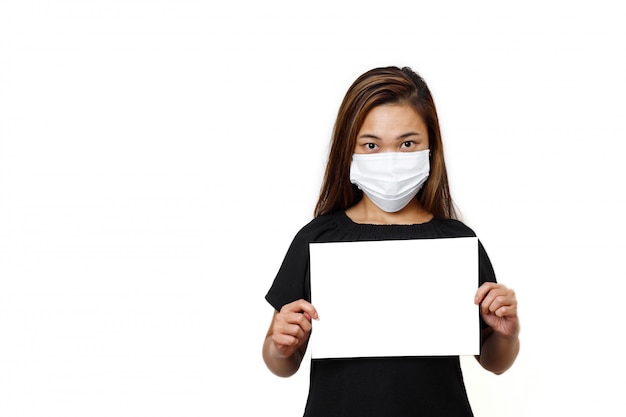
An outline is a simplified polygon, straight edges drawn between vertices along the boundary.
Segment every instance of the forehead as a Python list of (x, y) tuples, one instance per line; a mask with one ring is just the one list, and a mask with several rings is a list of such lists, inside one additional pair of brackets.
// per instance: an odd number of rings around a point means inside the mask
[(407, 104), (384, 104), (372, 108), (367, 114), (359, 131), (369, 130), (380, 131), (415, 130), (421, 131), (426, 130), (426, 125), (422, 117), (414, 108)]

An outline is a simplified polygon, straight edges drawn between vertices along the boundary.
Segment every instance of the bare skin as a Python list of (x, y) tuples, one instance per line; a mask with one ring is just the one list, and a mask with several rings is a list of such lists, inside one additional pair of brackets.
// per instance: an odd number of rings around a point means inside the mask
[(288, 377), (294, 374), (299, 368), (307, 346), (312, 327), (311, 320), (319, 318), (316, 310), (311, 304), (304, 300), (299, 300), (283, 306), (281, 310), (274, 313), (271, 324), (265, 339), (263, 347), (263, 357), (266, 364), (273, 373), (282, 377)]
[(480, 313), (483, 319), (490, 327), (483, 331), (481, 341), (481, 354), (476, 357), (483, 368), (497, 374), (501, 374), (511, 367), (519, 353), (520, 345), (519, 336), (520, 326), (517, 314), (517, 303), (515, 292), (501, 284), (491, 283), (485, 283), (479, 287), (474, 300), (480, 308)]
[[(481, 337), (481, 353), (476, 358), (483, 368), (499, 375), (509, 369), (517, 357), (520, 347), (519, 336), (520, 326), (517, 314), (517, 300), (514, 291), (501, 284), (485, 283), (476, 292), (474, 301), (479, 307), (481, 316), (490, 327), (483, 331)], [(374, 107), (366, 117), (357, 137), (355, 153), (399, 152), (411, 152), (429, 149), (427, 128), (421, 117), (410, 106), (393, 104)], [(298, 370), (307, 347), (313, 320), (319, 318), (314, 306), (303, 299), (284, 306), (280, 311), (275, 311), (263, 347), (263, 357), (268, 368), (277, 375), (284, 377), (292, 376)], [(345, 211), (348, 216), (355, 223), (370, 224), (420, 224), (432, 220), (433, 215), (423, 208), (417, 199), (413, 199), (406, 207), (395, 213), (384, 212), (365, 195), (358, 203)]]

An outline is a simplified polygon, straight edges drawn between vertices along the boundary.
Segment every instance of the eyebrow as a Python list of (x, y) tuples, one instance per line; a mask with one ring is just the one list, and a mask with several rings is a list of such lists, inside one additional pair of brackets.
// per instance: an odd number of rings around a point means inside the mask
[[(397, 140), (402, 140), (412, 136), (423, 136), (419, 133), (411, 131), (403, 134), (398, 137), (397, 136)], [(381, 140), (381, 138), (375, 135), (371, 134), (363, 134), (358, 137), (359, 139), (363, 138), (364, 139), (368, 139)]]

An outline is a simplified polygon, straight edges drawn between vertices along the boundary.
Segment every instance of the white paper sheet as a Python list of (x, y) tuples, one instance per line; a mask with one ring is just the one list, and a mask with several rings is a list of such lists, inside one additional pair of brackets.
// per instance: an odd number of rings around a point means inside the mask
[(450, 238), (359, 242), (310, 243), (312, 301), (321, 319), (314, 322), (309, 347), (313, 358), (329, 358), (405, 356), (475, 355), (479, 353), (480, 328), (478, 307), (473, 302), (478, 283), (478, 238)]

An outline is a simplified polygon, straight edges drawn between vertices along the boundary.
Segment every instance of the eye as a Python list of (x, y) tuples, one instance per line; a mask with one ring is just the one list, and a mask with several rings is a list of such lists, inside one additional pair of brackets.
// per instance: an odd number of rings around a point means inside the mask
[(410, 148), (415, 145), (415, 142), (413, 141), (404, 141), (401, 146), (403, 148)]
[(378, 146), (374, 143), (366, 143), (365, 146), (368, 150), (375, 150), (377, 147)]

